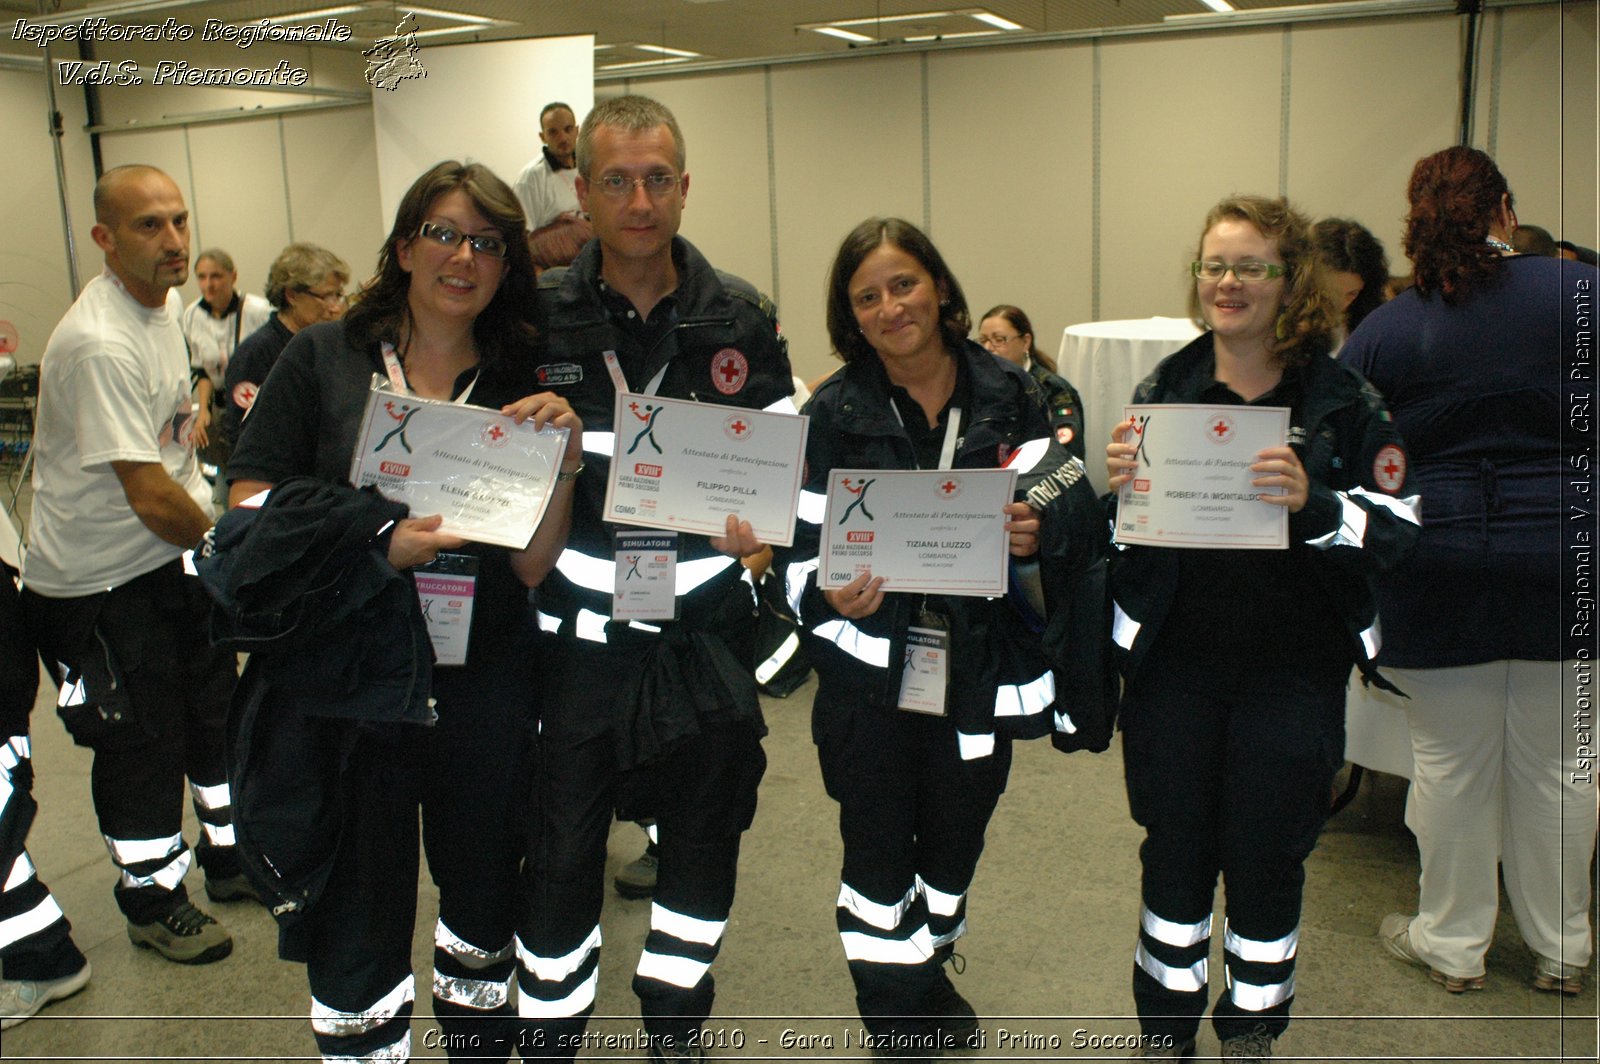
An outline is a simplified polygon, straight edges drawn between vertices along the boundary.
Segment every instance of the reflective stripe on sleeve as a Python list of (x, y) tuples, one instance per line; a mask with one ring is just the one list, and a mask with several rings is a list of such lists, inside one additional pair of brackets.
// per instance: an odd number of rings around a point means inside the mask
[(957, 731), (957, 735), (960, 760), (969, 761), (989, 756), (993, 753), (995, 746), (995, 737), (993, 733), (971, 734)]
[(23, 852), (15, 859), (1, 891), (8, 892), (14, 890), (36, 875), (36, 870), (27, 853)]
[(1113, 640), (1117, 645), (1125, 650), (1130, 650), (1142, 626), (1140, 622), (1134, 620), (1127, 614), (1123, 610), (1119, 604), (1113, 601), (1114, 613), (1112, 636)]
[(684, 941), (713, 946), (720, 941), (726, 926), (727, 920), (707, 920), (686, 915), (669, 909), (658, 903), (652, 903), (650, 927)]
[(1054, 731), (1075, 735), (1078, 729), (1068, 713), (1061, 709), (1054, 714)]
[(394, 1019), (405, 1004), (414, 1001), (414, 977), (408, 974), (392, 989), (365, 1010), (349, 1012), (335, 1009), (313, 997), (311, 1007), (311, 1024), (315, 1033), (331, 1037), (351, 1037), (369, 1032)]
[(1140, 941), (1137, 947), (1135, 960), (1139, 967), (1164, 987), (1173, 991), (1194, 993), (1204, 991), (1207, 983), (1207, 960), (1202, 958), (1187, 968), (1170, 966), (1154, 958)]
[(923, 924), (907, 939), (890, 939), (858, 932), (841, 932), (840, 937), (847, 960), (889, 964), (919, 964), (933, 957), (932, 935), (927, 926)]
[(776, 650), (756, 668), (754, 675), (758, 684), (766, 684), (788, 663), (800, 645), (798, 633), (790, 632)]
[(1336, 493), (1341, 507), (1340, 525), (1325, 535), (1306, 541), (1308, 546), (1320, 549), (1344, 546), (1360, 549), (1363, 545), (1368, 516), (1367, 512), (1344, 493)]
[(1269, 941), (1247, 939), (1240, 936), (1225, 922), (1224, 949), (1246, 961), (1261, 963), (1281, 963), (1294, 957), (1297, 951), (1298, 937), (1298, 927), (1280, 939)]
[(0, 921), (0, 951), (21, 940), (45, 929), (65, 917), (54, 897), (47, 895), (43, 900), (25, 912)]
[(1349, 494), (1368, 500), (1372, 504), (1386, 509), (1412, 524), (1420, 526), (1421, 522), (1420, 508), (1422, 496), (1414, 494), (1403, 498), (1389, 495), (1379, 492), (1371, 492), (1359, 486), (1350, 490)]
[(917, 879), (917, 885), (924, 895), (930, 913), (941, 916), (954, 916), (958, 914), (965, 894), (953, 894), (944, 892), (932, 887), (919, 875)]
[(433, 996), (440, 1000), (464, 1007), (482, 1010), (496, 1009), (505, 1006), (509, 1000), (510, 976), (502, 980), (486, 980), (444, 975), (435, 969), (432, 985)]
[(898, 927), (914, 902), (917, 891), (915, 884), (898, 902), (886, 904), (876, 902), (856, 891), (847, 884), (842, 883), (836, 906), (844, 909), (868, 925), (890, 932)]
[(1375, 660), (1382, 646), (1381, 618), (1375, 616), (1371, 625), (1360, 633), (1360, 639), (1368, 660)]
[(820, 559), (813, 558), (806, 561), (790, 563), (785, 569), (785, 597), (796, 618), (802, 618), (801, 605), (809, 574), (817, 570)]
[(191, 782), (190, 788), (194, 801), (203, 808), (210, 810), (216, 810), (228, 807), (231, 803), (231, 796), (228, 784), (225, 782), (217, 785), (203, 786)]
[(1153, 913), (1147, 906), (1141, 906), (1141, 929), (1152, 938), (1167, 945), (1181, 948), (1192, 946), (1210, 937), (1212, 930), (1212, 917), (1208, 914), (1204, 920), (1196, 923), (1179, 923), (1166, 920)]
[(183, 840), (180, 833), (165, 837), (143, 840), (118, 840), (106, 835), (103, 838), (113, 860), (119, 865), (125, 866), (165, 857), (179, 851), (183, 846)]
[(816, 626), (813, 632), (815, 636), (831, 641), (841, 650), (868, 665), (887, 669), (889, 662), (890, 639), (867, 635), (848, 620), (836, 619)]
[(441, 918), (435, 924), (434, 946), (460, 961), (469, 968), (480, 969), (513, 958), (514, 946), (511, 941), (496, 950), (491, 951), (466, 942), (453, 932)]
[(124, 868), (120, 878), (121, 885), (129, 889), (140, 889), (153, 886), (170, 891), (176, 889), (183, 879), (190, 864), (192, 851), (184, 849), (176, 858), (151, 874), (142, 876), (135, 875)]
[(638, 976), (655, 980), (685, 989), (693, 989), (705, 977), (709, 967), (709, 962), (694, 960), (686, 957), (657, 953), (647, 949), (642, 951), (636, 971)]
[(1262, 986), (1242, 982), (1233, 978), (1231, 970), (1225, 969), (1230, 996), (1234, 1004), (1245, 1011), (1260, 1012), (1282, 1004), (1294, 995), (1294, 977), (1292, 973), (1284, 982)]
[(598, 976), (598, 968), (566, 997), (550, 1002), (525, 992), (518, 994), (518, 1015), (526, 1019), (556, 1019), (574, 1016), (593, 1005), (595, 1000)]
[(1030, 716), (1040, 713), (1055, 700), (1055, 682), (1053, 672), (1047, 671), (1028, 683), (1019, 685), (1004, 684), (997, 687), (994, 705), (995, 718)]
[(568, 954), (560, 957), (546, 958), (534, 954), (525, 947), (519, 938), (514, 941), (520, 965), (541, 981), (559, 982), (576, 973), (592, 951), (598, 949), (602, 943), (601, 928), (597, 925), (582, 944)]
[(201, 826), (209, 842), (215, 847), (230, 847), (236, 845), (235, 829), (231, 823), (219, 826), (201, 822)]

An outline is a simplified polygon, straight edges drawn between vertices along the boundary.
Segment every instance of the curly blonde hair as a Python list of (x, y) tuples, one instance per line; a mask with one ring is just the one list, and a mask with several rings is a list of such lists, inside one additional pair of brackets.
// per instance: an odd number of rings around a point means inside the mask
[[(1230, 220), (1248, 222), (1267, 240), (1274, 241), (1285, 268), (1283, 302), (1275, 323), (1275, 339), (1270, 348), (1284, 366), (1308, 364), (1314, 356), (1325, 356), (1332, 349), (1333, 335), (1342, 317), (1325, 288), (1323, 273), (1309, 218), (1281, 198), (1235, 195), (1222, 199), (1208, 214), (1196, 245), (1195, 258), (1200, 259), (1205, 234), (1221, 222)], [(1210, 329), (1201, 312), (1197, 285), (1190, 285), (1188, 300), (1189, 314), (1198, 328)]]

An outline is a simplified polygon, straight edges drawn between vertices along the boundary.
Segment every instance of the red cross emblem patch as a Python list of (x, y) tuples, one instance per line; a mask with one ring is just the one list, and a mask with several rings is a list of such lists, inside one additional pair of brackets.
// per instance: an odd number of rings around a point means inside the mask
[(734, 395), (741, 391), (748, 379), (749, 374), (748, 359), (739, 351), (732, 348), (725, 348), (713, 356), (711, 367), (712, 382), (719, 392), (725, 395)]
[(1232, 419), (1225, 414), (1217, 414), (1208, 420), (1206, 430), (1207, 438), (1216, 443), (1226, 443), (1233, 437), (1235, 430), (1235, 425)]
[(258, 387), (254, 382), (242, 381), (233, 388), (231, 395), (233, 403), (242, 410), (249, 410), (252, 405), (257, 394)]
[(743, 415), (732, 415), (725, 420), (725, 432), (729, 438), (738, 441), (743, 441), (751, 435), (752, 427), (749, 418)]
[(949, 476), (940, 480), (936, 486), (937, 496), (946, 501), (953, 500), (961, 494), (962, 484), (959, 478)]
[(1407, 465), (1404, 451), (1396, 444), (1387, 444), (1379, 450), (1374, 460), (1373, 472), (1374, 480), (1381, 489), (1392, 494), (1398, 493), (1404, 483)]
[(506, 445), (510, 439), (510, 432), (498, 421), (488, 421), (480, 431), (479, 436), (480, 442), (487, 447), (497, 449)]

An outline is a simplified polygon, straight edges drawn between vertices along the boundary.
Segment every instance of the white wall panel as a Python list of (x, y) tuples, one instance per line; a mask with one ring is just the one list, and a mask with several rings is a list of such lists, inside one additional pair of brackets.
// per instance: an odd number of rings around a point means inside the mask
[[(293, 239), (319, 244), (338, 254), (351, 266), (353, 283), (361, 283), (375, 268), (378, 251), (394, 219), (384, 216), (373, 190), (378, 186), (375, 135), (370, 109), (361, 108), (287, 116), (282, 121), (282, 134), (288, 173), (288, 207)], [(265, 281), (264, 268), (259, 279)]]

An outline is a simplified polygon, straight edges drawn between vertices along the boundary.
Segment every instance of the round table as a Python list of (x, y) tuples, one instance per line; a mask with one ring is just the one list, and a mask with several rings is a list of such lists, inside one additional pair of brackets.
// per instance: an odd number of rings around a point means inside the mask
[(1074, 385), (1082, 397), (1088, 473), (1097, 494), (1108, 490), (1103, 455), (1111, 427), (1121, 420), (1123, 409), (1130, 399), (1135, 385), (1147, 376), (1163, 358), (1175, 352), (1199, 335), (1199, 331), (1188, 319), (1156, 317), (1152, 318), (1081, 323), (1065, 328), (1058, 355), (1059, 374)]

